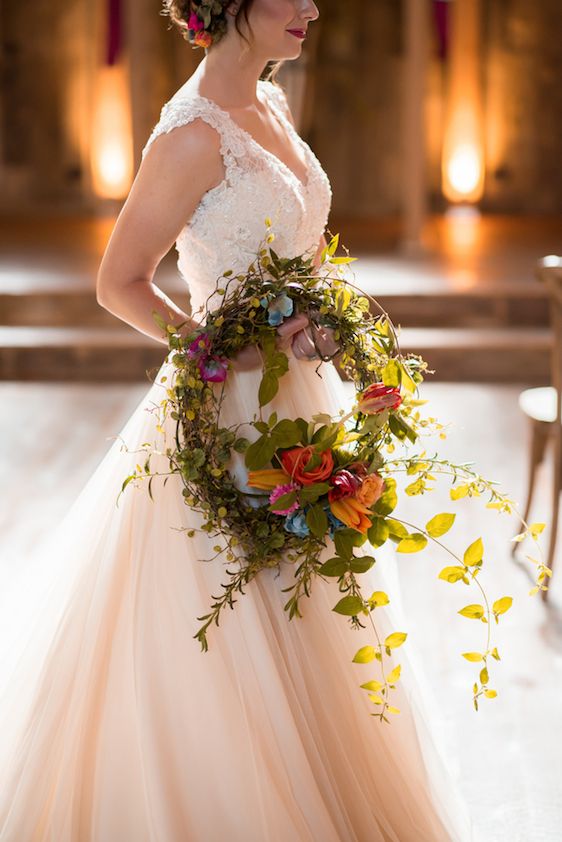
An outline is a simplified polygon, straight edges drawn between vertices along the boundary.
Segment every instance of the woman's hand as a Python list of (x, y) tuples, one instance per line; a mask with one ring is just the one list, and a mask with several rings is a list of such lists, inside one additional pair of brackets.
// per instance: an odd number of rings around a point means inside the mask
[(318, 360), (319, 358), (316, 348), (324, 356), (332, 356), (337, 353), (340, 347), (338, 342), (334, 340), (334, 329), (329, 327), (319, 326), (319, 327), (311, 323), (292, 337), (292, 347), (294, 355), (299, 359)]
[[(277, 329), (276, 345), (277, 349), (285, 351), (289, 346), (294, 335), (296, 334), (309, 324), (308, 317), (304, 314), (298, 314), (285, 319)], [(244, 371), (251, 370), (262, 367), (264, 358), (263, 353), (258, 345), (249, 345), (239, 351), (232, 359), (233, 368), (238, 371)]]

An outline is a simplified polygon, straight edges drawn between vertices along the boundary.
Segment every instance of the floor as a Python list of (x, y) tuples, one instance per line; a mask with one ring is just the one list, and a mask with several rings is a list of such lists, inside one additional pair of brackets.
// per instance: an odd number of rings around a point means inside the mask
[[(472, 684), (479, 671), (459, 654), (485, 646), (486, 627), (455, 613), (466, 604), (477, 601), (477, 592), (438, 580), (437, 573), (449, 561), (443, 551), (429, 547), (420, 554), (396, 556), (412, 646), (416, 648), (426, 676), (440, 704), (436, 716), (452, 754), (451, 762), (484, 842), (544, 842), (562, 839), (562, 763), (559, 737), (562, 727), (562, 571), (554, 579), (546, 606), (538, 595), (530, 597), (533, 566), (525, 560), (517, 564), (510, 559), (510, 537), (520, 530), (516, 518), (485, 509), (485, 498), (451, 502), (446, 482), (432, 494), (400, 498), (399, 516), (422, 527), (432, 515), (444, 511), (457, 513), (456, 524), (442, 541), (459, 554), (478, 536), (484, 540), (485, 553), (481, 583), (491, 601), (508, 594), (514, 598), (513, 606), (490, 631), (502, 657), (490, 669), (490, 686), (498, 690), (498, 698), (483, 701), (477, 713), (472, 707)], [(146, 391), (146, 385), (1, 384), (0, 389), (0, 439), (4, 451), (0, 471), (4, 492), (0, 520), (0, 586), (6, 583), (15, 564), (24, 564), (26, 555), (65, 511)], [(456, 462), (472, 462), (481, 475), (494, 480), (522, 506), (525, 492), (528, 438), (526, 425), (517, 405), (518, 387), (470, 384), (424, 384), (422, 397), (430, 402), (424, 411), (449, 425), (446, 441), (430, 439), (425, 444), (428, 455), (435, 452)], [(548, 468), (541, 474), (532, 521), (548, 521)], [(540, 542), (546, 552), (548, 532)], [(380, 563), (390, 563), (388, 554)]]

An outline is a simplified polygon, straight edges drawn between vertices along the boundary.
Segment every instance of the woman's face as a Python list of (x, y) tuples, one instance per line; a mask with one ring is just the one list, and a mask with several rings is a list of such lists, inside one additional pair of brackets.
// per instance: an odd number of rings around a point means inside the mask
[[(307, 30), (310, 23), (319, 17), (319, 11), (313, 0), (254, 0), (248, 14), (248, 19), (253, 32), (244, 34), (254, 38), (253, 43), (255, 47), (266, 54), (268, 59), (273, 61), (296, 58), (300, 55)], [(242, 15), (239, 24), (242, 29), (246, 23)]]

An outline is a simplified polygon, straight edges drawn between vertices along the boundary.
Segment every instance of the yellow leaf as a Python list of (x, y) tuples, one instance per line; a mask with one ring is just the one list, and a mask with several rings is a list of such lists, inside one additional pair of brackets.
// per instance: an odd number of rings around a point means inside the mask
[(480, 682), (482, 685), (486, 685), (488, 683), (489, 677), (488, 671), (486, 667), (484, 667), (480, 672)]
[(462, 653), (462, 656), (468, 660), (469, 661), (473, 662), (477, 662), (483, 660), (483, 656), (479, 653), (471, 652), (467, 652), (469, 653)]
[(529, 526), (529, 531), (533, 539), (536, 540), (538, 535), (542, 533), (545, 527), (546, 523), (534, 523)]
[(353, 662), (358, 663), (368, 663), (375, 659), (375, 650), (373, 646), (364, 646), (358, 650), (353, 659)]
[(411, 553), (418, 552), (424, 549), (427, 544), (427, 539), (422, 533), (413, 533), (400, 540), (396, 548), (396, 552)]
[(384, 705), (384, 699), (382, 699), (380, 695), (374, 694), (369, 694), (369, 699), (375, 704), (380, 705), (378, 704)]
[(398, 647), (403, 644), (407, 637), (407, 633), (400, 632), (396, 632), (389, 635), (385, 640), (385, 646), (390, 648), (394, 648)]
[(481, 538), (479, 538), (469, 546), (465, 552), (463, 560), (467, 566), (473, 566), (479, 563), (483, 557), (483, 543)]
[(512, 597), (503, 597), (494, 602), (492, 607), (495, 614), (502, 614), (506, 612), (511, 606), (513, 602)]
[(368, 600), (369, 604), (376, 606), (381, 606), (389, 604), (389, 599), (388, 595), (384, 592), (380, 591), (375, 591)]
[(490, 689), (486, 689), (484, 692), (487, 697), (489, 698), (493, 698), (497, 697), (497, 691)]
[(401, 665), (399, 664), (390, 672), (386, 678), (386, 681), (390, 684), (395, 684), (399, 678), (401, 673)]
[(465, 574), (465, 568), (458, 566), (448, 566), (443, 568), (438, 575), (438, 578), (442, 579), (450, 583), (456, 583), (458, 580), (463, 578)]
[(481, 619), (484, 614), (485, 610), (483, 606), (478, 604), (471, 604), (466, 606), (462, 609), (457, 612), (463, 616), (470, 618), (477, 619)]
[(427, 522), (426, 526), (426, 530), (431, 537), (436, 538), (445, 534), (453, 525), (456, 515), (449, 513), (441, 513), (436, 515)]
[(387, 706), (386, 711), (387, 709), (387, 712), (395, 714), (399, 714), (401, 710), (393, 706)]
[(383, 683), (375, 680), (371, 680), (359, 686), (363, 689), (371, 691), (377, 691), (381, 689), (384, 685)]
[(468, 492), (468, 485), (464, 484), (466, 485), (461, 485), (450, 489), (450, 498), (453, 500), (457, 500), (467, 496)]

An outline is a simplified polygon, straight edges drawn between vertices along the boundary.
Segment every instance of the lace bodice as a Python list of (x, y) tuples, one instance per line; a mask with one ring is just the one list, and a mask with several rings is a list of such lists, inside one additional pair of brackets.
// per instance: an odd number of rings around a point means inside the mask
[(306, 252), (314, 255), (327, 223), (332, 193), (329, 179), (310, 147), (298, 134), (288, 117), (288, 107), (284, 92), (278, 85), (266, 80), (258, 80), (258, 97), (268, 105), (295, 144), (303, 150), (308, 169), (308, 179), (304, 184), (284, 162), (263, 147), (224, 110), (213, 101), (197, 94), (171, 100), (166, 103), (142, 153), (143, 159), (156, 137), (200, 118), (213, 127), (220, 136), (225, 175), (220, 183), (206, 192), (176, 241), (179, 271), (189, 287), (192, 295), (199, 290), (201, 303), (223, 271), (231, 268), (235, 274), (246, 271), (266, 233), (265, 218), (270, 217), (275, 238), (272, 246), (278, 254), (289, 257)]

